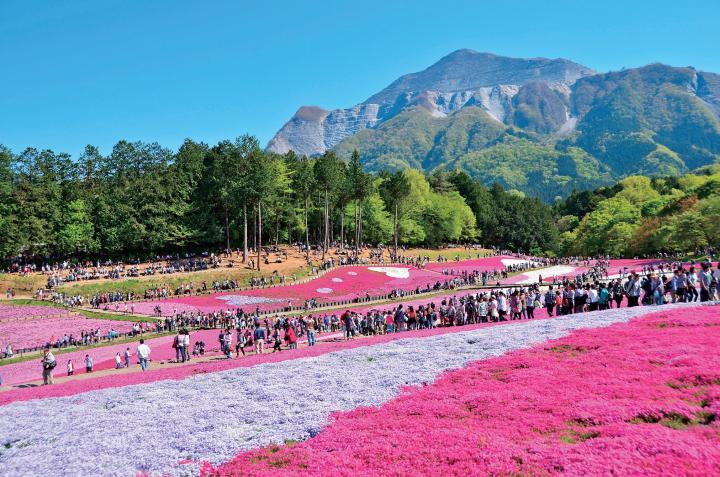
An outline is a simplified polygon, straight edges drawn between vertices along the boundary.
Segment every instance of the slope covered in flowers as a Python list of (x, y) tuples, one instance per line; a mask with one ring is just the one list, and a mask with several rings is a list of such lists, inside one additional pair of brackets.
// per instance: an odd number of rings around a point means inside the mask
[(440, 264), (431, 264), (425, 269), (419, 269), (409, 265), (371, 266), (352, 266), (340, 267), (307, 282), (262, 289), (247, 290), (234, 292), (223, 292), (199, 296), (182, 296), (153, 301), (146, 301), (135, 304), (135, 312), (151, 315), (155, 307), (160, 305), (163, 315), (172, 314), (173, 310), (177, 312), (198, 310), (205, 312), (243, 307), (246, 311), (258, 309), (262, 311), (281, 309), (290, 303), (295, 306), (302, 306), (306, 300), (313, 298), (320, 303), (349, 301), (369, 295), (374, 296), (387, 294), (396, 289), (411, 290), (418, 288), (432, 287), (437, 281), (443, 282), (450, 278), (440, 272), (445, 269), (457, 269), (461, 267), (468, 272), (473, 271), (502, 270), (506, 263), (516, 262), (511, 257), (500, 256), (473, 260)]
[[(262, 357), (236, 360), (248, 366), (198, 374), (177, 380), (150, 376), (152, 372), (140, 373), (152, 382), (83, 392), (71, 396), (17, 401), (18, 395), (0, 409), (0, 467), (10, 475), (85, 475), (122, 476), (146, 473), (153, 475), (194, 475), (203, 461), (218, 465), (231, 459), (240, 452), (290, 440), (304, 440), (316, 435), (330, 423), (330, 417), (337, 412), (347, 412), (362, 406), (377, 406), (396, 398), (404, 387), (431, 384), (444, 371), (461, 368), (474, 361), (493, 357), (567, 335), (579, 328), (603, 327), (649, 313), (647, 308), (623, 308), (616, 310), (564, 316), (546, 320), (532, 320), (474, 329), (452, 328), (400, 334), (400, 339), (382, 336), (372, 345), (363, 347), (361, 339), (353, 342), (357, 347), (325, 352), (336, 344), (301, 349), (302, 358), (283, 360), (296, 354), (287, 353), (271, 356), (273, 362), (261, 361)], [(219, 361), (211, 366), (227, 366), (228, 361)], [(122, 381), (122, 376), (107, 376)]]
[(497, 358), (475, 362), (464, 369), (446, 373), (433, 385), (408, 389), (399, 397), (378, 408), (363, 408), (335, 416), (335, 422), (313, 438), (302, 443), (276, 446), (244, 453), (216, 469), (206, 465), (203, 476), (272, 475), (313, 475), (317, 476), (370, 475), (680, 475), (697, 476), (720, 475), (720, 317), (718, 306), (665, 310), (631, 322), (602, 329), (580, 331), (559, 340)]

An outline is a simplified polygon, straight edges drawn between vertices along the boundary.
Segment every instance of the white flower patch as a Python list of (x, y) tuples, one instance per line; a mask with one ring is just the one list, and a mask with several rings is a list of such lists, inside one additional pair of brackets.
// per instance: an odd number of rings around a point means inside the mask
[(358, 275), (357, 272), (351, 271), (347, 272), (347, 274), (351, 276), (356, 276)]
[(325, 294), (328, 294), (333, 292), (333, 289), (331, 288), (322, 287), (324, 288), (319, 288), (315, 290), (319, 293)]
[(401, 278), (399, 279), (409, 278), (410, 276), (409, 268), (395, 267), (369, 267), (368, 270), (376, 272), (383, 273), (387, 276), (393, 278)]
[(238, 307), (243, 306), (259, 304), (279, 302), (283, 300), (278, 299), (262, 297), (241, 295), (223, 295), (216, 298), (225, 302), (229, 305)]
[(501, 258), (501, 263), (506, 267), (519, 264), (523, 264), (528, 262), (527, 260), (507, 258), (503, 258), (502, 260)]
[[(291, 439), (300, 440), (312, 437), (328, 424), (331, 413), (381, 404), (397, 396), (402, 386), (432, 383), (442, 371), (464, 367), (468, 362), (495, 356), (567, 335), (576, 329), (603, 327), (658, 310), (667, 310), (683, 304), (659, 308), (639, 307), (564, 316), (546, 320), (522, 321), (422, 338), (407, 338), (385, 343), (329, 353), (320, 356), (197, 375), (181, 380), (171, 380), (93, 391), (76, 396), (17, 402), (0, 407), (0, 474), (18, 476), (131, 476), (145, 472), (151, 475), (197, 475), (199, 462), (223, 463), (242, 451)], [(186, 458), (196, 463), (189, 465), (179, 464)]]
[(341, 283), (344, 281), (340, 278), (334, 277), (336, 278), (332, 278), (331, 281), (337, 283)]
[(540, 276), (545, 280), (555, 277), (561, 278), (567, 276), (574, 279), (576, 267), (564, 265), (559, 265), (550, 267), (525, 273), (521, 275), (522, 279), (519, 283), (537, 283)]

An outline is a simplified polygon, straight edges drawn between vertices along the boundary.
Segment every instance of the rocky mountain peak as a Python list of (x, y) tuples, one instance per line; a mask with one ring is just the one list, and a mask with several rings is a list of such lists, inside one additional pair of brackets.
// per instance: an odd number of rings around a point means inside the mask
[(505, 57), (461, 48), (445, 56), (424, 70), (402, 76), (364, 102), (347, 109), (328, 111), (315, 106), (302, 106), (267, 145), (269, 150), (282, 153), (292, 149), (299, 154), (312, 155), (321, 153), (362, 129), (376, 126), (409, 108), (420, 106), (430, 111), (434, 116), (441, 117), (454, 112), (470, 104), (483, 109), (499, 122), (506, 122), (512, 109), (512, 98), (524, 84), (542, 82), (557, 90), (566, 90), (580, 78), (594, 74), (594, 70), (564, 59), (531, 58), (527, 59)]

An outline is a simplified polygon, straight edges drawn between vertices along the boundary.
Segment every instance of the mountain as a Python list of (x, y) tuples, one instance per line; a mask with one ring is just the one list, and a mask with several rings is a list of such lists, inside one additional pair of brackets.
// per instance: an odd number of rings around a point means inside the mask
[[(291, 149), (299, 154), (312, 155), (319, 154), (334, 147), (343, 139), (363, 129), (374, 127), (415, 106), (424, 107), (435, 116), (443, 117), (468, 105), (475, 105), (485, 110), (498, 121), (504, 121), (513, 110), (512, 99), (521, 89), (523, 85), (539, 82), (560, 96), (567, 96), (570, 85), (580, 78), (595, 73), (588, 68), (564, 59), (516, 59), (468, 50), (458, 50), (448, 55), (423, 71), (402, 76), (385, 88), (362, 103), (351, 108), (328, 111), (315, 106), (302, 106), (269, 142), (268, 149), (273, 152), (284, 153)], [(561, 108), (560, 115), (566, 115), (566, 109)]]
[(405, 75), (363, 103), (346, 110), (327, 111), (303, 106), (270, 142), (269, 149), (280, 153), (292, 149), (301, 154), (314, 155), (331, 148), (344, 158), (357, 148), (365, 168), (373, 171), (411, 167), (428, 171), (439, 168), (464, 170), (488, 184), (499, 182), (502, 186), (550, 201), (567, 196), (573, 191), (605, 186), (632, 175), (676, 176), (720, 161), (720, 75), (679, 67), (656, 64), (601, 74), (565, 59), (514, 59), (459, 49), (422, 72)]

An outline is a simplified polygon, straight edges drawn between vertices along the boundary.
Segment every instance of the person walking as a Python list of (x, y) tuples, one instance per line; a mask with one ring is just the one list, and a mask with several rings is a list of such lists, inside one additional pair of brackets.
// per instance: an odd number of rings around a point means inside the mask
[(148, 366), (148, 361), (151, 351), (150, 347), (144, 343), (144, 339), (140, 339), (140, 343), (137, 348), (136, 353), (139, 360), (142, 371), (146, 370)]
[(53, 371), (57, 364), (57, 362), (54, 356), (48, 347), (43, 350), (43, 357), (41, 361), (43, 369), (42, 375), (43, 377), (43, 385), (47, 385), (54, 384), (53, 375)]
[(72, 376), (74, 373), (74, 364), (72, 360), (68, 360), (67, 365), (67, 374), (68, 376)]
[(85, 359), (85, 363), (86, 373), (92, 373), (94, 364), (93, 360), (88, 353), (87, 355), (86, 353)]
[(115, 369), (121, 369), (122, 367), (122, 358), (120, 352), (117, 352), (115, 359), (116, 363)]
[(130, 349), (128, 346), (124, 352), (124, 355), (125, 367), (128, 368), (130, 367), (131, 356)]

